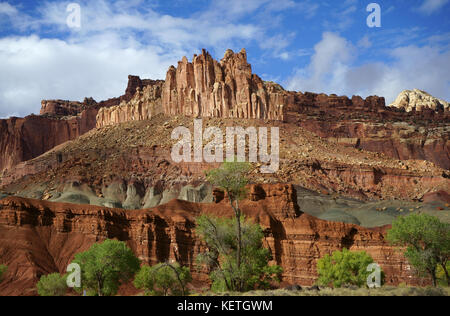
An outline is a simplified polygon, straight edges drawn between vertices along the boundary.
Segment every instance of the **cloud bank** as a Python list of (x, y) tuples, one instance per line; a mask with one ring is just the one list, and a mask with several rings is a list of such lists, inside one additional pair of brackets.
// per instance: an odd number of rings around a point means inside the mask
[(357, 56), (364, 53), (366, 49), (370, 49), (370, 42), (367, 38), (363, 38), (357, 47), (345, 38), (335, 33), (325, 32), (322, 39), (315, 47), (309, 64), (305, 67), (296, 70), (294, 75), (285, 81), (285, 86), (290, 90), (331, 93), (350, 96), (354, 94), (366, 97), (370, 95), (385, 96), (388, 103), (393, 102), (401, 90), (417, 88), (423, 89), (435, 96), (446, 100), (450, 100), (450, 79), (448, 75), (450, 71), (450, 50), (443, 48), (438, 45), (429, 45), (421, 46), (411, 45), (394, 48), (387, 53), (391, 62), (372, 62), (357, 64)]

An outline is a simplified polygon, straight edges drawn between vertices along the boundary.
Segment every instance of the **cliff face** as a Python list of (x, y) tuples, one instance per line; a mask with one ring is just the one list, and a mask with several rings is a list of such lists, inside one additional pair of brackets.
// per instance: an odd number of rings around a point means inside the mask
[(450, 169), (450, 133), (448, 126), (450, 119), (450, 111), (435, 111), (429, 108), (424, 108), (420, 111), (405, 112), (404, 110), (391, 107), (385, 107), (385, 99), (374, 96), (365, 99), (355, 96), (351, 98), (332, 95), (295, 92), (289, 92), (289, 105), (286, 116), (286, 120), (302, 127), (330, 141), (346, 146), (382, 153), (391, 158), (402, 160), (425, 160), (430, 161), (445, 169)]
[(55, 118), (59, 118), (77, 116), (88, 108), (97, 106), (97, 102), (91, 98), (85, 98), (84, 102), (71, 101), (59, 100), (43, 100), (41, 103), (41, 108), (40, 115)]
[[(145, 80), (141, 81), (138, 76), (134, 79), (135, 86), (133, 86), (135, 92), (132, 98), (128, 101), (124, 100), (117, 106), (109, 107), (102, 107), (98, 112), (96, 127), (100, 128), (105, 126), (117, 124), (130, 121), (135, 121), (148, 120), (162, 112), (162, 102), (161, 97), (163, 81), (155, 81)], [(130, 86), (127, 91), (131, 89)]]
[[(127, 211), (90, 206), (84, 206), (46, 202), (19, 198), (8, 198), (0, 201), (0, 252), (3, 263), (9, 266), (5, 281), (0, 286), (0, 295), (35, 295), (35, 284), (41, 275), (59, 271), (64, 272), (76, 253), (87, 250), (93, 243), (101, 241), (107, 238), (125, 241), (143, 262), (153, 264), (173, 259), (194, 269), (195, 258), (205, 247), (194, 234), (195, 218), (201, 214), (212, 214), (218, 216), (231, 216), (232, 212), (226, 199), (216, 204), (198, 204), (174, 200), (165, 205), (150, 210), (138, 211)], [(386, 274), (387, 284), (418, 284), (420, 280), (412, 276), (409, 266), (400, 253), (388, 245), (384, 240), (386, 228), (374, 229), (367, 229), (348, 224), (326, 222), (301, 213), (296, 202), (294, 188), (290, 185), (262, 185), (251, 188), (249, 198), (241, 204), (246, 215), (262, 225), (265, 230), (265, 244), (273, 254), (274, 262), (284, 267), (283, 281), (308, 285), (313, 284), (317, 278), (316, 265), (317, 260), (326, 254), (344, 247), (357, 251), (365, 250), (381, 265)], [(194, 273), (194, 279), (201, 281), (207, 280), (206, 273)]]
[[(441, 109), (448, 108), (447, 102), (433, 98), (424, 92), (417, 90), (402, 93), (394, 104), (387, 108), (383, 97), (371, 96), (365, 99), (358, 96), (350, 98), (342, 96), (284, 91), (282, 87), (274, 83), (264, 82), (252, 72), (251, 66), (247, 61), (246, 50), (236, 53), (229, 50), (221, 61), (214, 60), (204, 49), (201, 55), (194, 55), (192, 63), (185, 57), (179, 62), (177, 67), (172, 67), (167, 71), (166, 81), (149, 82), (130, 75), (126, 96), (118, 99), (119, 106), (102, 108), (97, 118), (97, 128), (137, 120), (146, 120), (160, 113), (170, 116), (179, 115), (194, 117), (238, 118), (251, 119), (267, 119), (278, 121), (293, 122), (322, 137), (343, 145), (385, 154), (389, 157), (402, 160), (416, 159), (430, 161), (445, 169), (450, 169), (450, 149), (449, 132), (446, 126), (450, 120), (450, 111)], [(131, 91), (138, 91), (134, 96)]]
[(163, 105), (164, 113), (171, 115), (179, 114), (196, 117), (245, 118), (283, 120), (285, 101), (282, 91), (276, 91), (275, 86), (267, 85), (257, 76), (252, 73), (251, 65), (247, 61), (245, 49), (236, 54), (229, 49), (223, 59), (219, 62), (213, 59), (204, 49), (200, 56), (195, 55), (192, 63), (185, 57), (178, 64), (177, 68), (171, 67), (167, 74), (163, 94)]
[(185, 56), (178, 64), (178, 68), (172, 67), (168, 70), (165, 81), (142, 80), (138, 77), (130, 76), (126, 95), (130, 97), (132, 90), (137, 92), (131, 97), (120, 99), (119, 105), (101, 108), (97, 120), (97, 128), (137, 120), (146, 120), (160, 113), (168, 115), (182, 115), (194, 117), (205, 117), (283, 120), (286, 94), (280, 86), (272, 83), (265, 83), (256, 75), (252, 74), (251, 66), (247, 61), (247, 56), (245, 50), (236, 54), (230, 50), (226, 52), (225, 57), (219, 62), (213, 59), (209, 53), (204, 50), (200, 56), (195, 55), (192, 63)]
[(56, 119), (40, 116), (29, 116), (25, 118), (12, 118), (0, 121), (0, 171), (8, 168), (12, 168), (20, 162), (32, 159), (48, 151), (56, 146), (65, 142), (76, 138), (95, 127), (97, 110), (94, 108), (85, 110), (78, 116), (64, 120)]
[[(129, 76), (128, 86), (123, 96), (98, 103), (91, 98), (87, 98), (82, 102), (58, 100), (43, 100), (41, 103), (41, 110), (39, 116), (32, 115), (24, 118), (12, 118), (0, 121), (0, 173), (7, 168), (11, 168), (22, 162), (27, 161), (36, 157), (67, 141), (75, 139), (96, 127), (97, 121), (97, 116), (99, 109), (106, 109), (110, 107), (118, 106), (121, 102), (124, 103), (130, 102), (136, 94), (137, 90), (141, 91), (147, 87), (155, 83), (150, 80), (142, 80), (138, 77), (134, 76)], [(137, 118), (146, 119), (148, 116), (144, 108), (136, 111)], [(111, 115), (114, 118), (121, 115)]]

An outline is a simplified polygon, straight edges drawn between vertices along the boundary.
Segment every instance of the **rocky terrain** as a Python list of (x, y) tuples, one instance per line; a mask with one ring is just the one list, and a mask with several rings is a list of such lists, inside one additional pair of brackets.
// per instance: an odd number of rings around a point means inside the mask
[[(11, 266), (7, 281), (0, 286), (0, 294), (35, 294), (33, 287), (40, 275), (63, 270), (75, 253), (85, 250), (94, 242), (109, 238), (124, 240), (146, 262), (175, 259), (192, 267), (195, 256), (202, 248), (194, 233), (195, 217), (205, 212), (220, 215), (230, 215), (228, 205), (205, 179), (205, 172), (219, 164), (199, 163), (175, 163), (171, 157), (171, 150), (176, 141), (171, 139), (172, 130), (180, 126), (186, 127), (193, 133), (194, 118), (202, 118), (203, 128), (217, 127), (225, 133), (226, 127), (278, 127), (280, 132), (280, 168), (275, 174), (261, 174), (260, 163), (254, 164), (249, 177), (252, 184), (251, 194), (244, 204), (244, 211), (266, 228), (266, 245), (272, 250), (274, 261), (285, 268), (284, 281), (310, 285), (316, 277), (315, 261), (325, 254), (344, 247), (368, 251), (385, 270), (390, 284), (423, 282), (412, 276), (404, 258), (384, 241), (385, 228), (398, 216), (414, 213), (428, 213), (450, 223), (450, 112), (446, 106), (432, 106), (427, 96), (399, 96), (398, 106), (386, 106), (384, 97), (373, 96), (365, 98), (287, 91), (277, 84), (263, 81), (253, 73), (244, 49), (239, 54), (228, 50), (222, 60), (216, 61), (204, 50), (190, 62), (185, 57), (167, 72), (166, 81), (129, 76), (125, 95), (98, 103), (89, 97), (82, 102), (58, 100), (42, 101), (40, 116), (0, 120), (0, 200), (0, 233), (0, 262)], [(205, 282), (205, 273), (196, 275), (198, 281)]]
[[(195, 217), (201, 214), (212, 214), (218, 216), (231, 216), (232, 211), (227, 200), (217, 192), (215, 204), (199, 204), (174, 200), (164, 205), (146, 211), (128, 211), (98, 207), (46, 202), (13, 197), (0, 201), (0, 254), (3, 261), (9, 265), (5, 281), (0, 285), (0, 295), (35, 295), (35, 284), (41, 275), (57, 271), (64, 272), (76, 253), (86, 250), (94, 243), (109, 238), (116, 238), (126, 242), (144, 262), (152, 264), (169, 260), (175, 260), (194, 269), (196, 255), (200, 253), (204, 247), (195, 234)], [(386, 284), (396, 284), (425, 285), (427, 281), (416, 278), (400, 253), (386, 243), (384, 239), (386, 227), (369, 229), (349, 224), (327, 222), (303, 213), (296, 202), (296, 193), (293, 185), (259, 185), (250, 187), (249, 199), (241, 203), (244, 213), (263, 227), (265, 234), (265, 245), (272, 251), (273, 261), (284, 268), (283, 281), (290, 283), (310, 285), (316, 281), (316, 261), (325, 254), (344, 247), (354, 250), (365, 250), (381, 265), (386, 275)], [(198, 282), (207, 282), (207, 271), (193, 274)]]

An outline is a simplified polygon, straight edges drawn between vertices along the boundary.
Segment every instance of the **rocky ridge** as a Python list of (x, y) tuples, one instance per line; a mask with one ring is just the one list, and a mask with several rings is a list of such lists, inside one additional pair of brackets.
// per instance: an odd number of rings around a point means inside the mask
[[(218, 166), (210, 163), (174, 163), (171, 159), (171, 149), (175, 141), (171, 140), (171, 133), (175, 127), (184, 126), (193, 129), (193, 119), (182, 116), (167, 117), (161, 114), (147, 121), (135, 121), (106, 127), (91, 131), (78, 139), (63, 145), (37, 158), (20, 164), (12, 172), (5, 172), (2, 178), (1, 189), (13, 195), (41, 199), (51, 194), (50, 199), (58, 199), (68, 191), (66, 187), (75, 181), (90, 188), (83, 194), (88, 196), (82, 200), (91, 202), (92, 194), (105, 197), (105, 190), (114, 183), (120, 184), (122, 198), (116, 198), (116, 202), (123, 205), (127, 197), (127, 188), (129, 184), (142, 189), (129, 191), (140, 192), (138, 200), (142, 208), (146, 203), (145, 197), (155, 187), (161, 195), (165, 190), (168, 196), (178, 197), (182, 186), (192, 185), (196, 187), (205, 182), (204, 171)], [(280, 170), (274, 174), (264, 175), (259, 173), (259, 166), (255, 164), (255, 169), (251, 176), (253, 183), (293, 183), (312, 190), (329, 194), (340, 194), (364, 200), (371, 199), (382, 199), (421, 200), (425, 194), (442, 190), (447, 191), (450, 185), (448, 172), (426, 161), (403, 161), (392, 159), (382, 154), (362, 151), (325, 140), (302, 128), (290, 123), (277, 122), (273, 125), (280, 127)], [(224, 130), (228, 126), (266, 126), (265, 121), (238, 119), (212, 119), (203, 119), (203, 127), (216, 126)]]
[[(195, 217), (204, 214), (212, 214), (218, 216), (232, 216), (232, 211), (226, 198), (222, 200), (217, 194), (216, 204), (198, 204), (176, 200), (150, 210), (140, 211), (127, 211), (91, 206), (85, 206), (30, 200), (19, 198), (8, 198), (0, 201), (0, 252), (3, 262), (9, 266), (5, 280), (0, 286), (0, 295), (35, 295), (35, 284), (41, 275), (56, 272), (64, 272), (76, 253), (86, 250), (94, 243), (109, 238), (125, 241), (143, 262), (151, 264), (174, 260), (191, 267), (196, 281), (207, 282), (206, 270), (197, 274), (195, 267), (195, 257), (206, 247), (195, 235)], [(386, 283), (396, 285), (403, 283), (412, 285), (427, 284), (428, 280), (421, 280), (414, 276), (404, 257), (384, 240), (386, 228), (366, 229), (355, 225), (327, 222), (302, 213), (295, 200), (295, 189), (290, 185), (259, 185), (251, 188), (248, 200), (242, 203), (243, 212), (250, 218), (262, 225), (265, 235), (264, 244), (272, 252), (273, 262), (280, 265), (284, 268), (283, 281), (291, 284), (312, 285), (317, 278), (316, 265), (317, 260), (325, 255), (344, 247), (356, 251), (365, 250), (381, 265), (386, 275)]]
[[(97, 127), (150, 118), (159, 113), (169, 115), (184, 115), (194, 117), (207, 117), (267, 119), (295, 123), (310, 131), (339, 144), (365, 150), (382, 153), (392, 158), (402, 160), (428, 160), (445, 169), (450, 169), (450, 111), (436, 111), (431, 108), (422, 107), (420, 111), (406, 112), (395, 107), (386, 107), (384, 97), (371, 96), (365, 99), (358, 96), (350, 98), (343, 96), (285, 91), (282, 87), (274, 83), (261, 81), (259, 77), (252, 73), (245, 51), (236, 54), (229, 49), (221, 61), (214, 60), (204, 49), (201, 55), (195, 55), (191, 63), (184, 57), (178, 64), (177, 68), (172, 67), (168, 70), (165, 82), (158, 82), (157, 87), (136, 93), (130, 102), (122, 101), (120, 105), (111, 109), (103, 108), (97, 119)], [(138, 87), (140, 79), (136, 77), (134, 81)]]

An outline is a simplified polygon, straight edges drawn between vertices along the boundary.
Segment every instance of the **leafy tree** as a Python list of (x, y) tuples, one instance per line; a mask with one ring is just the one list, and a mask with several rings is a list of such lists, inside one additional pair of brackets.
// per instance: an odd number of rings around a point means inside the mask
[[(248, 182), (246, 175), (251, 170), (251, 164), (244, 162), (225, 162), (220, 168), (211, 170), (212, 171), (207, 172), (207, 180), (225, 191), (229, 198), (230, 203), (237, 219), (241, 219), (242, 213), (239, 205), (239, 201), (246, 197), (246, 186)], [(236, 219), (237, 250), (236, 253), (236, 263), (237, 269), (239, 269), (242, 261), (242, 234), (241, 221)]]
[(188, 267), (181, 267), (178, 263), (172, 264), (166, 263), (162, 263), (152, 267), (148, 266), (142, 266), (134, 281), (135, 288), (144, 289), (147, 294), (163, 296), (174, 295), (182, 295), (184, 296), (188, 294), (187, 288), (187, 284), (192, 281), (192, 278)]
[(129, 281), (139, 269), (140, 265), (140, 261), (126, 245), (123, 241), (107, 240), (102, 243), (95, 244), (87, 251), (76, 255), (74, 262), (80, 265), (81, 271), (82, 289), (87, 290), (89, 294), (95, 293), (99, 296), (110, 296), (116, 294), (120, 285), (125, 282)]
[[(441, 286), (449, 286), (448, 283), (448, 279), (442, 266), (439, 266), (438, 265), (436, 274), (437, 278), (437, 283)], [(446, 270), (449, 271), (450, 269), (450, 262), (447, 262), (446, 266)]]
[(270, 254), (269, 250), (263, 247), (262, 241), (264, 236), (263, 232), (260, 226), (247, 221), (240, 217), (241, 222), (242, 236), (241, 241), (242, 245), (240, 266), (237, 261), (238, 259), (237, 254), (239, 241), (234, 229), (236, 225), (236, 218), (217, 218), (204, 215), (197, 219), (197, 227), (196, 232), (208, 246), (208, 251), (199, 255), (197, 259), (199, 264), (207, 265), (211, 271), (210, 276), (213, 283), (212, 290), (217, 292), (226, 291), (246, 291), (258, 288), (263, 289), (269, 288), (272, 281), (278, 281), (282, 271), (281, 267), (277, 266), (269, 266)]
[(64, 296), (66, 293), (68, 288), (66, 282), (66, 277), (62, 276), (58, 273), (55, 273), (44, 276), (42, 276), (37, 284), (37, 291), (40, 296)]
[(0, 265), (0, 283), (2, 280), (3, 276), (7, 270), (7, 266), (5, 265)]
[(331, 256), (327, 254), (322, 258), (318, 260), (317, 267), (319, 276), (318, 283), (323, 286), (332, 286), (335, 288), (339, 288), (345, 285), (355, 285), (359, 287), (363, 287), (366, 284), (368, 276), (372, 273), (367, 271), (367, 267), (375, 261), (365, 252), (352, 252), (344, 248), (342, 251), (335, 251)]
[(387, 239), (394, 245), (402, 247), (406, 247), (405, 256), (413, 267), (414, 266), (419, 274), (428, 274), (431, 278), (434, 286), (437, 286), (437, 279), (436, 275), (438, 266), (441, 267), (446, 278), (448, 286), (450, 283), (447, 265), (450, 257), (450, 224), (441, 222), (437, 217), (425, 214), (413, 214), (406, 217), (400, 217), (393, 223), (392, 228), (388, 232)]

